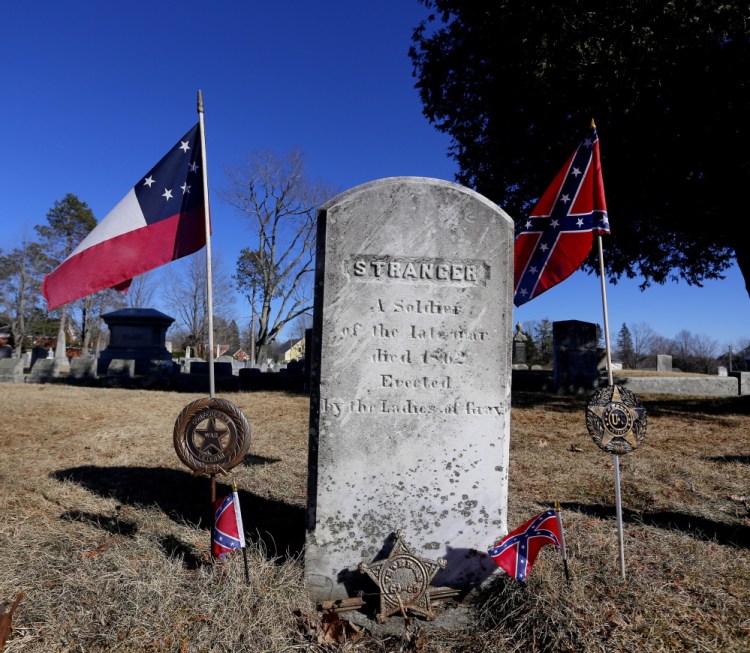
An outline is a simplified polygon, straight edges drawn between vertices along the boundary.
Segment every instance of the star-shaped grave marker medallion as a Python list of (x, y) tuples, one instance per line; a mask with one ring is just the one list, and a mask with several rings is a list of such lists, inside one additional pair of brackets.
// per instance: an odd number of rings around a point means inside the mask
[(396, 540), (392, 549), (387, 558), (373, 562), (360, 562), (359, 571), (368, 575), (376, 584), (380, 592), (380, 610), (376, 618), (382, 624), (388, 616), (398, 613), (404, 614), (408, 611), (421, 615), (431, 620), (435, 617), (431, 607), (429, 588), (430, 583), (438, 571), (445, 568), (447, 561), (443, 558), (439, 558), (435, 561), (417, 556), (404, 541), (402, 531), (396, 531), (395, 536)]
[(589, 401), (586, 412), (586, 422), (589, 433), (594, 441), (602, 450), (615, 454), (625, 454), (637, 449), (644, 440), (647, 427), (646, 411), (635, 394), (623, 387), (616, 385), (612, 385), (596, 391)]
[(215, 415), (210, 414), (208, 418), (206, 427), (202, 428), (195, 428), (193, 431), (193, 439), (202, 457), (208, 456), (223, 455), (224, 451), (224, 441), (225, 441), (230, 429), (217, 426), (217, 421)]

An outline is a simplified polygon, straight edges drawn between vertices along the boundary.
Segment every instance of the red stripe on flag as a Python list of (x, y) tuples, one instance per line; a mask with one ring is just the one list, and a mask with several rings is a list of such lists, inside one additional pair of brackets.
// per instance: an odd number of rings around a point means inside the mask
[(42, 291), (48, 302), (50, 310), (90, 294), (125, 283), (129, 280), (154, 268), (195, 252), (205, 244), (205, 217), (203, 205), (195, 209), (109, 239), (88, 248), (69, 258), (44, 279)]

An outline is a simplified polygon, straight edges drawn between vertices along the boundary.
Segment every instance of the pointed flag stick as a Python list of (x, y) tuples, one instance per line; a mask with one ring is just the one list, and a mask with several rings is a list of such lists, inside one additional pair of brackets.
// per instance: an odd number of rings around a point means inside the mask
[(210, 397), (215, 398), (214, 353), (213, 303), (212, 288), (211, 232), (210, 209), (208, 190), (207, 159), (205, 139), (204, 112), (202, 92), (198, 89), (197, 106), (199, 117), (202, 153), (203, 188), (205, 203), (205, 228), (206, 250), (206, 262), (207, 276), (206, 280), (207, 292), (208, 328), (209, 352), (209, 383)]
[(565, 543), (564, 529), (562, 521), (560, 504), (559, 500), (556, 500), (555, 505), (556, 518), (557, 518), (561, 539), (560, 543), (563, 560), (565, 577), (567, 582), (570, 583), (570, 576), (569, 572), (567, 551)]
[[(605, 271), (603, 259), (603, 248), (601, 235), (597, 235), (598, 252), (599, 256), (601, 286), (604, 320), (604, 327), (607, 371), (608, 375), (608, 382), (610, 386), (614, 385), (611, 358), (611, 347), (609, 333), (608, 314), (606, 294), (606, 288)], [(619, 562), (621, 579), (625, 581), (624, 536), (623, 529), (619, 454), (614, 454), (615, 481), (616, 510), (618, 530), (619, 548)]]
[[(247, 584), (250, 585), (249, 569), (247, 555), (246, 546), (241, 546), (243, 555), (244, 566), (246, 581)], [(232, 481), (232, 491), (237, 498), (237, 505), (239, 509), (239, 504), (237, 492), (237, 487), (236, 482)], [(244, 544), (244, 538), (245, 537), (241, 538)], [(242, 523), (244, 524), (244, 520)]]

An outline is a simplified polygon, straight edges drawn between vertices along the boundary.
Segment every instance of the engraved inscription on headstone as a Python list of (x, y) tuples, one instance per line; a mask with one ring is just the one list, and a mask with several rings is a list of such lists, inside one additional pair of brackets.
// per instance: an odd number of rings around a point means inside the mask
[(447, 568), (436, 577), (435, 586), (468, 587), (485, 579), (496, 569), (485, 553), (486, 544), (506, 529), (510, 381), (512, 333), (512, 221), (499, 207), (469, 189), (441, 180), (406, 177), (383, 179), (351, 189), (327, 203), (319, 212), (319, 223), (312, 364), (308, 522), (305, 570), (308, 587), (315, 596), (326, 599), (347, 597), (362, 580), (356, 569), (359, 561), (373, 559), (391, 533), (402, 528), (418, 555), (447, 559)]

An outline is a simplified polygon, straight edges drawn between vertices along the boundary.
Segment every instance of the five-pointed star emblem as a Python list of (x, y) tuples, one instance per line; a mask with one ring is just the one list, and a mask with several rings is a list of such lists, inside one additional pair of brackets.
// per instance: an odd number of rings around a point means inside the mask
[(217, 426), (216, 420), (214, 416), (209, 416), (207, 426), (202, 429), (196, 428), (195, 433), (202, 437), (202, 442), (199, 447), (200, 454), (222, 454), (224, 450), (222, 444), (222, 440), (225, 435), (229, 433), (229, 429)]

